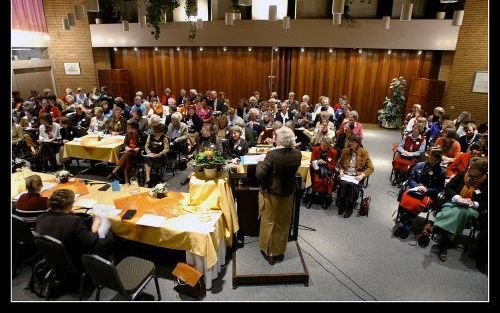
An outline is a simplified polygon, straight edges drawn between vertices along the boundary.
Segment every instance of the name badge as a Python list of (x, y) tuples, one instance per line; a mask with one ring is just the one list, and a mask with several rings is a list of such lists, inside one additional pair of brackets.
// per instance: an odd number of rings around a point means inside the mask
[(416, 141), (417, 146), (419, 143), (419, 141)]
[(332, 160), (332, 158), (328, 158), (328, 161), (331, 162)]
[(474, 193), (479, 195), (480, 193), (481, 195), (481, 191), (478, 189), (476, 189)]
[(429, 175), (433, 175), (433, 171), (431, 171), (430, 170)]
[(243, 147), (238, 147), (238, 151), (239, 149), (241, 152), (242, 148)]

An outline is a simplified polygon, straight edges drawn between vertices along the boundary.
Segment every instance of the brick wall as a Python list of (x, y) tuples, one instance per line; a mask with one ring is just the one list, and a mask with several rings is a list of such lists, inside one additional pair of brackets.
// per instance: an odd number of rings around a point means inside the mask
[(453, 51), (443, 51), (438, 78), (440, 80), (446, 81), (447, 83), (446, 87), (448, 87), (448, 85), (451, 75), (453, 64), (454, 56), (455, 52)]
[[(62, 24), (62, 19), (69, 13), (74, 13), (74, 5), (78, 4), (82, 4), (82, 0), (43, 0), (46, 21), (49, 34), (51, 38), (49, 50), (49, 56), (53, 63), (54, 76), (56, 85), (57, 95), (61, 97), (65, 94), (65, 88), (69, 87), (75, 90), (79, 87), (83, 87), (85, 91), (90, 92), (93, 86), (97, 86), (97, 79), (91, 42), (90, 30), (86, 14), (83, 20), (76, 20), (76, 25), (70, 27), (70, 30), (64, 30)], [(81, 75), (66, 75), (64, 69), (64, 62), (80, 62), (80, 67)]]
[(472, 118), (478, 123), (486, 122), (488, 118), (488, 94), (484, 93), (472, 93), (472, 87), (475, 71), (488, 71), (488, 1), (480, 0), (467, 0), (465, 4), (465, 12), (463, 21), (459, 33), (456, 50), (454, 56), (452, 69), (448, 79), (444, 99), (445, 110), (450, 113), (451, 118), (456, 118), (461, 111), (466, 110), (472, 112)]

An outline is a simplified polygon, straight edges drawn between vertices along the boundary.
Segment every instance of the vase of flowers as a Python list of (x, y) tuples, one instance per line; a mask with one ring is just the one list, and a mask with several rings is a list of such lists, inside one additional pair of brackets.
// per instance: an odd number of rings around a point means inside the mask
[(199, 166), (203, 167), (204, 172), (207, 179), (214, 179), (216, 176), (217, 178), (218, 170), (221, 166), (225, 164), (225, 159), (221, 156), (219, 152), (209, 149), (207, 149), (195, 155), (195, 166)]
[(66, 170), (62, 170), (55, 173), (56, 178), (59, 183), (65, 183), (69, 181), (69, 177), (71, 176), (70, 172)]
[(157, 184), (150, 192), (150, 195), (156, 198), (160, 199), (165, 198), (168, 191), (167, 188), (167, 183), (159, 183), (161, 184)]

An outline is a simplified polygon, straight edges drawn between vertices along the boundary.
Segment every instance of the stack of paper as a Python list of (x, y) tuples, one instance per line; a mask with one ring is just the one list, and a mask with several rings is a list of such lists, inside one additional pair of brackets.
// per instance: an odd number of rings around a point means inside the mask
[(44, 182), (43, 183), (43, 187), (42, 185), (41, 192), (42, 192), (46, 190), (49, 190), (56, 186), (56, 183)]
[(354, 177), (356, 176), (345, 175), (340, 178), (340, 179), (344, 181), (350, 182), (355, 184), (359, 184), (359, 181)]
[(74, 206), (82, 207), (87, 208), (91, 208), (98, 203), (96, 202), (98, 201), (91, 199), (79, 199), (79, 200), (75, 202)]
[(154, 227), (160, 227), (164, 224), (167, 219), (166, 217), (158, 216), (150, 214), (144, 214), (136, 223), (136, 225), (140, 225)]

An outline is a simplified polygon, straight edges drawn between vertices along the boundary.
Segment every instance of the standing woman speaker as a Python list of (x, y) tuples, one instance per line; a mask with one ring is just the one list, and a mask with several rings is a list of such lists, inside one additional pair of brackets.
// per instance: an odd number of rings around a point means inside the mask
[(288, 240), (288, 236), (294, 200), (294, 194), (296, 190), (296, 173), (301, 163), (301, 152), (294, 148), (295, 142), (295, 135), (291, 129), (287, 127), (282, 127), (276, 130), (276, 136), (277, 148), (267, 153), (264, 161), (258, 163), (256, 169), (256, 175), (261, 183), (261, 188), (259, 194), (259, 209), (261, 217), (260, 232), (259, 237), (261, 252), (265, 259), (272, 265), (283, 260)]

